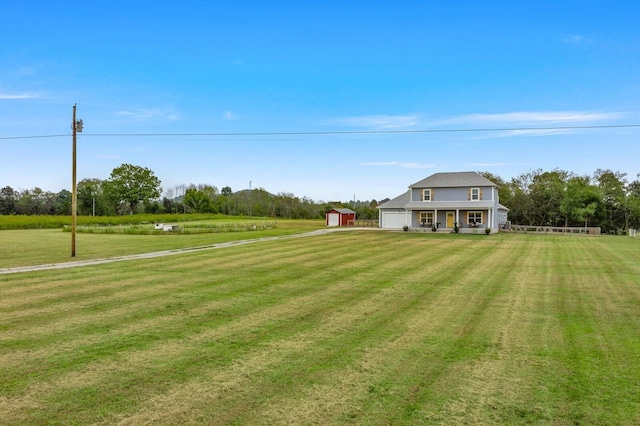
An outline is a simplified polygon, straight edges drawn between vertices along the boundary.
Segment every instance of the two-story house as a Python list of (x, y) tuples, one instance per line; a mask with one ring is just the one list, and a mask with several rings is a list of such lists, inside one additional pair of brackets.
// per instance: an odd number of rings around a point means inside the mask
[(408, 191), (379, 206), (379, 227), (390, 229), (401, 229), (406, 226), (410, 228), (430, 228), (434, 225), (440, 230), (453, 230), (456, 224), (462, 232), (475, 232), (479, 229), (491, 228), (492, 232), (498, 232), (501, 226), (507, 222), (508, 209), (499, 203), (498, 186), (477, 172), (451, 172), (449, 173), (437, 173), (409, 186)]

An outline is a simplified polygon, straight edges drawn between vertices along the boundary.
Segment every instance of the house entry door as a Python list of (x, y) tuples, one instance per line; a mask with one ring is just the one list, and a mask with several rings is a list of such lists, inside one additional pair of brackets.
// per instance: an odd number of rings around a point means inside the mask
[(455, 217), (455, 213), (453, 212), (447, 212), (446, 217), (446, 227), (449, 228), (453, 228), (454, 226)]

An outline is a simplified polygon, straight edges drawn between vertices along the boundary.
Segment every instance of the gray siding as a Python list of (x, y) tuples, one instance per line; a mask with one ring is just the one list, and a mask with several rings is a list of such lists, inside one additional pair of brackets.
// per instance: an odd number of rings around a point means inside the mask
[[(411, 188), (412, 200), (415, 202), (420, 201), (424, 189), (432, 189), (432, 201), (469, 201), (469, 189), (472, 187), (454, 187), (452, 188)], [(484, 186), (486, 187), (473, 187), (476, 188), (480, 188), (482, 193), (482, 201), (487, 201), (491, 200), (491, 192), (493, 188)], [(425, 202), (427, 205), (429, 202)]]

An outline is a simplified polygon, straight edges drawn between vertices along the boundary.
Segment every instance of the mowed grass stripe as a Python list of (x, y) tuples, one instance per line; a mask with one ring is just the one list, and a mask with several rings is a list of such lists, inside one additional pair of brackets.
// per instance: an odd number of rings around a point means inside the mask
[[(426, 320), (436, 326), (431, 328), (417, 319), (412, 322), (422, 325), (411, 330), (410, 336), (418, 336), (414, 344), (402, 350), (393, 358), (397, 361), (388, 368), (385, 376), (373, 384), (367, 399), (367, 408), (363, 413), (363, 422), (404, 423), (411, 424), (426, 422), (434, 411), (434, 407), (446, 399), (437, 389), (452, 389), (459, 380), (459, 365), (469, 362), (474, 363), (488, 352), (493, 353), (496, 345), (492, 340), (493, 328), (484, 325), (486, 317), (495, 315), (491, 307), (493, 300), (501, 294), (508, 283), (503, 279), (509, 268), (496, 268), (497, 263), (516, 261), (522, 254), (522, 250), (516, 250), (509, 244), (491, 247), (479, 245), (477, 249), (489, 255), (478, 255), (477, 261), (467, 261), (454, 277), (453, 281), (444, 280), (447, 290), (440, 299), (422, 309), (430, 313)], [(424, 333), (424, 328), (430, 332)]]
[[(89, 353), (86, 354), (87, 359), (91, 358), (91, 354)], [(348, 272), (350, 274), (351, 274), (353, 270), (353, 268), (352, 266)], [(333, 271), (334, 275), (339, 268), (334, 268)], [(86, 352), (86, 349), (84, 348), (83, 347), (81, 352), (84, 353)], [(68, 348), (68, 351), (71, 352), (73, 348)], [(393, 262), (394, 259), (393, 258), (389, 259)], [(365, 264), (365, 269), (367, 269), (366, 266)], [(255, 327), (255, 324), (251, 324), (254, 325)], [(122, 349), (121, 347), (120, 349)]]
[[(148, 351), (150, 353), (145, 355), (141, 358), (141, 362), (146, 362), (149, 360), (149, 356), (153, 357), (153, 353), (157, 350), (157, 348), (153, 348)], [(127, 354), (128, 365), (133, 364), (134, 370), (137, 366), (134, 359), (133, 362), (130, 354)], [(289, 305), (291, 305), (291, 309), (300, 309), (295, 305), (299, 304), (295, 301)], [(329, 281), (339, 278), (335, 273), (336, 269), (335, 267), (333, 272), (335, 277), (329, 277)], [(347, 271), (350, 276), (353, 272), (353, 267), (352, 267)], [(255, 322), (252, 322), (247, 325), (252, 327), (256, 326)], [(283, 314), (274, 309), (274, 315)], [(179, 347), (184, 344), (182, 342), (178, 342), (177, 346)], [(87, 382), (84, 380), (79, 380), (76, 382), (85, 383)], [(393, 257), (389, 258), (392, 264), (394, 260)], [(368, 271), (368, 266), (366, 264), (364, 269)], [(316, 282), (317, 284), (317, 280), (311, 280)], [(259, 317), (259, 314), (255, 315)], [(282, 311), (282, 309), (279, 310)]]
[[(272, 270), (272, 261), (277, 259), (280, 270), (289, 270), (286, 262), (297, 262), (311, 268), (310, 260), (303, 256), (305, 250), (313, 250), (298, 240), (297, 244), (288, 245), (284, 254), (273, 254), (271, 247), (267, 242), (261, 250), (252, 248), (249, 252), (243, 248), (232, 248), (207, 252), (199, 252), (183, 256), (177, 261), (159, 260), (148, 263), (148, 268), (154, 270), (151, 274), (147, 268), (137, 268), (128, 266), (142, 261), (123, 262), (117, 265), (105, 265), (98, 269), (102, 274), (96, 273), (74, 281), (67, 281), (66, 285), (60, 284), (57, 279), (47, 281), (48, 289), (38, 284), (33, 286), (33, 291), (26, 290), (20, 295), (7, 293), (0, 308), (0, 312), (5, 311), (10, 312), (13, 317), (0, 313), (3, 322), (14, 320), (23, 321), (26, 317), (37, 322), (39, 316), (46, 314), (52, 309), (55, 315), (65, 315), (71, 306), (65, 306), (60, 300), (66, 300), (69, 305), (81, 304), (90, 309), (103, 310), (109, 307), (104, 305), (105, 300), (122, 305), (129, 296), (135, 301), (141, 293), (153, 292), (163, 296), (159, 290), (164, 286), (172, 293), (179, 284), (185, 285), (190, 291), (194, 288), (190, 280), (190, 274), (195, 274), (197, 280), (202, 281), (202, 268), (207, 266), (212, 282), (219, 273), (215, 266), (233, 265), (238, 271), (238, 276), (246, 276), (243, 272), (248, 265), (252, 266), (252, 274), (256, 274), (256, 270), (261, 264), (264, 270)], [(174, 274), (179, 282), (164, 283), (156, 278), (157, 273)], [(50, 325), (52, 318), (44, 316), (41, 323)], [(203, 259), (211, 259), (212, 266), (204, 265)], [(69, 274), (59, 274), (61, 281)], [(290, 254), (294, 252), (298, 253), (294, 259)], [(329, 250), (339, 248), (328, 245)]]
[[(260, 421), (268, 425), (273, 418), (268, 413), (288, 414), (284, 421), (296, 421), (302, 423), (318, 414), (301, 403), (298, 399), (308, 396), (315, 402), (322, 401), (321, 397), (309, 395), (308, 387), (313, 386), (316, 390), (325, 380), (338, 381), (341, 377), (354, 375), (341, 369), (351, 370), (353, 363), (360, 364), (365, 350), (379, 346), (386, 346), (391, 342), (406, 337), (407, 318), (413, 315), (424, 316), (424, 311), (418, 307), (424, 304), (430, 293), (436, 293), (445, 288), (436, 281), (427, 279), (427, 269), (438, 277), (441, 272), (447, 275), (459, 273), (460, 269), (455, 267), (461, 259), (440, 249), (436, 253), (416, 251), (407, 254), (401, 262), (394, 262), (392, 267), (375, 268), (375, 278), (370, 280), (390, 283), (374, 295), (356, 304), (350, 304), (347, 308), (330, 309), (328, 319), (310, 330), (274, 343), (283, 357), (277, 363), (273, 359), (268, 362), (260, 355), (261, 362), (249, 362), (256, 369), (250, 381), (233, 382), (242, 389), (242, 399), (228, 390), (221, 395), (209, 383), (217, 383), (219, 379), (207, 376), (176, 389), (144, 411), (137, 414), (134, 419), (149, 417), (159, 421), (168, 421), (163, 415), (179, 413), (181, 421), (193, 421), (189, 413), (198, 413), (215, 403), (216, 409), (216, 421), (224, 423), (233, 419), (240, 423)], [(271, 394), (293, 398), (292, 402), (275, 401), (270, 398)], [(347, 403), (352, 393), (343, 388), (337, 394)], [(177, 400), (180, 406), (163, 411), (159, 407), (171, 407)], [(336, 395), (336, 389), (331, 392), (325, 388), (326, 395)], [(301, 412), (308, 412), (309, 419), (301, 418)], [(247, 418), (239, 417), (242, 413), (254, 413)], [(266, 407), (267, 411), (262, 411), (261, 407)], [(324, 416), (316, 418), (329, 419)]]
[[(4, 423), (198, 423), (379, 423), (410, 424), (598, 423), (637, 424), (638, 370), (631, 364), (638, 356), (636, 279), (630, 273), (635, 267), (626, 260), (619, 269), (592, 267), (625, 249), (634, 260), (626, 240), (499, 236), (443, 236), (375, 233), (315, 237), (300, 245), (299, 254), (288, 244), (279, 264), (279, 244), (271, 244), (267, 262), (234, 258), (231, 254), (258, 254), (248, 246), (228, 249), (227, 263), (217, 263), (203, 252), (179, 259), (191, 264), (188, 273), (180, 274), (180, 263), (153, 261), (124, 262), (128, 270), (120, 270), (125, 297), (117, 300), (117, 290), (99, 304), (105, 309), (93, 321), (85, 307), (67, 312), (75, 326), (55, 325), (66, 343), (48, 342), (40, 353), (37, 338), (22, 349), (6, 349), (17, 370), (0, 365), (0, 420)], [(44, 333), (45, 316), (17, 332), (15, 322), (8, 331), (25, 342)], [(137, 292), (135, 282), (145, 274), (154, 277), (159, 292)], [(112, 268), (102, 266), (84, 272), (107, 277)], [(110, 313), (115, 314), (109, 330), (99, 329)], [(610, 377), (620, 389), (605, 390)], [(53, 361), (40, 370), (38, 363), (47, 363), (47, 349)], [(331, 257), (325, 249), (345, 251)], [(136, 316), (129, 312), (117, 303), (127, 303)], [(604, 279), (605, 286), (594, 285), (593, 279)], [(29, 338), (29, 331), (38, 326), (39, 332)], [(75, 296), (58, 299), (64, 305)], [(572, 272), (582, 265), (582, 276)], [(32, 364), (25, 369), (20, 357)], [(343, 250), (358, 243), (358, 250)], [(580, 403), (580, 394), (591, 404)], [(605, 356), (610, 344), (613, 356)], [(154, 289), (151, 280), (143, 286)]]
[[(50, 271), (40, 271), (36, 272), (19, 274), (23, 279), (0, 275), (0, 283), (2, 283), (3, 292), (7, 295), (12, 295), (19, 296), (21, 293), (32, 296), (35, 289), (41, 290), (38, 294), (42, 297), (54, 297), (57, 291), (62, 291), (55, 277), (50, 275)], [(248, 257), (242, 247), (236, 247), (232, 246), (218, 249), (214, 248), (207, 249), (203, 251), (197, 251), (187, 252), (187, 256), (195, 256), (201, 253), (206, 253), (214, 257), (221, 251), (225, 251), (225, 256), (233, 261), (244, 258), (247, 262), (251, 262), (255, 263), (256, 259)], [(269, 242), (256, 243), (254, 254), (260, 257), (267, 256), (271, 253)], [(113, 276), (115, 281), (119, 272), (131, 277), (131, 272), (123, 268), (121, 263), (117, 263), (115, 268), (108, 269)], [(288, 249), (283, 249), (282, 254), (285, 255), (295, 253), (296, 247), (302, 247), (294, 243), (302, 239), (283, 240), (283, 243), (293, 242)], [(175, 262), (168, 261), (167, 258), (163, 258), (154, 264), (158, 271), (162, 271), (165, 263), (168, 265), (176, 265)], [(77, 272), (68, 272), (61, 275), (62, 279), (67, 280), (75, 274), (83, 277), (82, 267), (71, 270)], [(189, 260), (183, 260), (182, 264), (176, 264), (182, 273), (187, 273), (191, 270)], [(33, 277), (41, 277), (40, 283), (36, 283)], [(25, 288), (24, 282), (28, 282), (30, 284)], [(176, 267), (170, 266), (171, 270), (175, 270)], [(274, 255), (280, 255), (279, 252)], [(236, 253), (234, 257), (232, 253)], [(112, 265), (104, 265), (107, 267)]]
[[(598, 424), (607, 423), (628, 424), (637, 423), (640, 401), (637, 397), (637, 384), (640, 377), (640, 335), (636, 332), (640, 327), (637, 305), (633, 300), (637, 294), (637, 283), (628, 280), (625, 268), (612, 266), (610, 261), (617, 257), (610, 248), (598, 245), (594, 248), (583, 244), (572, 250), (565, 250), (557, 255), (559, 269), (564, 269), (570, 273), (559, 274), (558, 287), (558, 314), (562, 327), (564, 342), (562, 351), (555, 356), (562, 362), (565, 372), (558, 384), (558, 391), (563, 393), (568, 403), (563, 406), (562, 415), (585, 424)], [(618, 407), (606, 413), (596, 407), (603, 406)], [(631, 285), (635, 291), (629, 292), (624, 288)]]
[[(236, 313), (228, 311), (228, 315), (237, 315), (237, 312), (245, 312), (241, 297), (253, 304), (256, 298), (260, 298), (260, 303), (266, 305), (268, 301), (259, 290), (265, 287), (272, 287), (280, 280), (289, 281), (307, 276), (307, 269), (293, 268), (289, 267), (291, 262), (301, 263), (288, 257), (282, 257), (283, 267), (270, 267), (270, 276), (264, 277), (250, 269), (236, 266), (223, 257), (214, 261), (221, 268), (216, 277), (215, 264), (206, 275), (201, 274), (197, 281), (180, 276), (177, 280), (164, 276), (164, 283), (147, 270), (154, 269), (154, 262), (142, 265), (142, 271), (147, 277), (139, 286), (135, 285), (136, 279), (124, 280), (119, 276), (113, 283), (108, 296), (99, 296), (94, 305), (86, 306), (74, 299), (60, 305), (63, 309), (63, 313), (55, 313), (62, 318), (59, 322), (62, 329), (57, 333), (50, 333), (56, 330), (56, 324), (51, 324), (51, 317), (40, 318), (40, 331), (50, 330), (45, 337), (46, 341), (35, 341), (38, 347), (50, 342), (60, 346), (62, 351), (74, 350), (66, 344), (66, 337), (74, 338), (83, 337), (84, 333), (77, 333), (85, 324), (89, 334), (98, 334), (103, 332), (116, 330), (121, 326), (133, 321), (140, 327), (126, 329), (129, 333), (144, 332), (147, 327), (157, 328), (163, 326), (162, 321), (158, 321), (157, 316), (162, 314), (168, 322), (175, 323), (178, 315), (192, 316), (198, 305), (206, 303), (211, 299), (224, 301), (228, 297), (232, 295)], [(210, 260), (207, 255), (191, 256), (191, 270), (202, 270)], [(100, 277), (108, 275), (116, 267), (109, 265), (98, 269), (103, 271)], [(142, 273), (133, 265), (128, 268), (134, 277), (138, 277)], [(72, 282), (68, 291), (75, 296), (77, 283)], [(182, 269), (182, 262), (176, 258), (175, 268)], [(290, 297), (292, 292), (278, 294), (276, 297)], [(51, 354), (51, 348), (42, 348), (42, 353)], [(328, 269), (320, 268), (317, 272), (328, 273)], [(94, 277), (91, 275), (89, 286), (93, 286)], [(241, 274), (234, 273), (235, 269), (246, 271)], [(192, 263), (195, 257), (200, 259), (198, 264)], [(72, 332), (68, 336), (64, 334), (69, 328)], [(4, 341), (5, 346), (9, 348), (11, 342)], [(251, 250), (242, 257), (252, 256)], [(69, 308), (77, 304), (75, 312)], [(211, 307), (204, 306), (205, 313)], [(118, 285), (123, 287), (122, 291), (118, 290)], [(260, 266), (254, 259), (253, 264)], [(224, 309), (224, 304), (217, 309)], [(345, 258), (346, 265), (350, 259)], [(103, 339), (99, 334), (97, 340)], [(103, 301), (110, 300), (108, 304)]]
[(472, 354), (475, 347), (478, 358), (468, 357), (446, 366), (446, 372), (430, 387), (431, 397), (414, 412), (413, 420), (421, 423), (450, 424), (514, 424), (544, 422), (551, 419), (545, 409), (536, 404), (546, 396), (537, 392), (541, 384), (538, 380), (540, 367), (547, 368), (543, 359), (537, 353), (549, 345), (546, 334), (539, 331), (549, 329), (549, 315), (538, 307), (538, 297), (544, 298), (546, 285), (545, 278), (540, 276), (538, 264), (545, 251), (539, 241), (532, 241), (528, 244), (518, 244), (505, 259), (494, 258), (490, 267), (494, 272), (491, 279), (494, 283), (493, 296), (482, 314), (478, 319), (469, 350)]
[[(66, 295), (62, 295), (54, 301), (48, 301), (38, 304), (34, 299), (45, 290), (37, 286), (36, 295), (28, 294), (21, 297), (22, 305), (10, 302), (18, 297), (6, 297), (3, 305), (11, 305), (12, 309), (7, 306), (3, 309), (10, 313), (1, 317), (4, 323), (18, 322), (24, 325), (25, 320), (34, 323), (38, 322), (50, 332), (55, 328), (52, 324), (53, 316), (57, 315), (67, 320), (69, 309), (81, 307), (94, 316), (106, 311), (106, 315), (111, 315), (113, 311), (107, 311), (114, 305), (124, 309), (128, 300), (139, 303), (139, 299), (147, 300), (153, 297), (162, 298), (179, 290), (191, 295), (199, 291), (198, 285), (203, 286), (210, 290), (218, 275), (227, 273), (216, 267), (230, 265), (238, 270), (237, 279), (242, 282), (233, 281), (234, 285), (224, 287), (219, 285), (219, 292), (254, 292), (255, 288), (246, 286), (264, 270), (287, 279), (283, 274), (290, 273), (304, 274), (300, 266), (313, 270), (316, 265), (321, 266), (323, 256), (316, 256), (320, 261), (304, 255), (304, 250), (314, 250), (302, 242), (292, 249), (298, 254), (294, 259), (290, 256), (273, 256), (279, 258), (277, 268), (273, 269), (272, 259), (253, 250), (248, 253), (244, 250), (242, 256), (251, 265), (250, 274), (244, 274), (247, 264), (237, 263), (231, 250), (223, 256), (212, 256), (203, 253), (170, 263), (160, 260), (162, 267), (158, 267), (158, 262), (150, 262), (148, 268), (155, 271), (150, 274), (147, 268), (138, 269), (127, 266), (135, 263), (127, 263), (118, 266), (108, 265), (101, 267), (102, 274), (93, 274), (83, 283), (77, 281), (69, 282)], [(207, 268), (209, 272), (204, 282), (201, 274), (192, 281), (189, 275), (191, 271), (199, 271), (203, 268)], [(154, 273), (176, 274), (176, 280), (158, 281)], [(202, 263), (211, 259), (214, 264), (210, 267)], [(290, 268), (288, 262), (295, 263), (296, 268)], [(232, 282), (225, 276), (225, 282)], [(55, 284), (59, 291), (61, 284)], [(51, 316), (46, 315), (53, 310)], [(329, 245), (328, 250), (334, 249)], [(273, 251), (270, 247), (265, 250)], [(56, 307), (63, 308), (56, 311)]]

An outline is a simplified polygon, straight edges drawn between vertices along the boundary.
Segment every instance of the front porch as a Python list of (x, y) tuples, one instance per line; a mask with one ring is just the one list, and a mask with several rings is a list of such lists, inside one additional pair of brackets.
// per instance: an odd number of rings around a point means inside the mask
[[(412, 232), (416, 232), (438, 234), (446, 234), (455, 233), (454, 228), (441, 227), (437, 227), (435, 231), (432, 230), (432, 227), (415, 227), (408, 229)], [(463, 234), (484, 234), (485, 232), (486, 226), (476, 227), (459, 227), (458, 233)]]
[(410, 228), (414, 230), (445, 233), (454, 232), (454, 228), (457, 226), (460, 233), (472, 233), (485, 232), (486, 227), (491, 227), (492, 219), (492, 209), (479, 209), (475, 210), (463, 209), (457, 209), (447, 209), (440, 210), (436, 209), (426, 210), (414, 210), (410, 211), (411, 223)]

